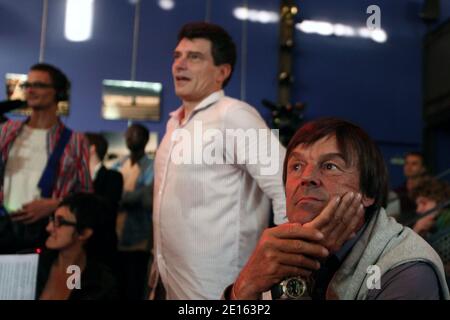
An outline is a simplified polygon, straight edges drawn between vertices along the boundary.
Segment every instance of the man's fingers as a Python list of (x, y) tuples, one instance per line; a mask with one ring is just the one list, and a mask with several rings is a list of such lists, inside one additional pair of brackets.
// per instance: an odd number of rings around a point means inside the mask
[(296, 239), (283, 239), (274, 242), (274, 246), (275, 245), (279, 251), (292, 254), (304, 254), (313, 257), (323, 258), (327, 257), (329, 253), (327, 249), (323, 246), (315, 242), (310, 242), (302, 240)]
[(361, 194), (355, 194), (352, 192), (345, 194), (340, 202), (338, 207), (334, 213), (334, 215), (330, 218), (328, 222), (321, 230), (324, 234), (329, 236), (332, 234), (341, 234), (347, 229), (348, 225), (356, 215), (359, 206), (362, 198)]
[(37, 217), (33, 216), (29, 216), (28, 219), (23, 220), (22, 222), (25, 224), (30, 224), (35, 222), (39, 219)]
[(318, 241), (323, 239), (324, 235), (320, 231), (313, 228), (304, 228), (301, 224), (295, 223), (286, 223), (271, 229), (269, 229), (272, 235), (277, 238), (282, 239), (301, 239), (313, 241)]
[(24, 211), (21, 211), (12, 215), (11, 216), (11, 220), (15, 221), (16, 222), (21, 222), (25, 224), (29, 224), (34, 222), (37, 220), (36, 218), (31, 212), (23, 210)]
[(333, 218), (337, 222), (347, 223), (353, 216), (356, 212), (359, 205), (362, 197), (360, 193), (349, 192), (344, 195), (342, 200), (336, 211), (336, 212)]
[(300, 267), (292, 266), (284, 265), (286, 266), (280, 266), (280, 271), (281, 277), (280, 275), (278, 283), (279, 282), (289, 277), (297, 276), (308, 277), (312, 274), (311, 270)]
[(331, 222), (324, 228), (323, 232), (328, 235), (335, 234), (339, 235), (345, 233), (351, 223), (357, 215), (358, 209), (361, 204), (361, 194), (355, 194), (351, 193), (345, 195), (342, 201), (337, 210), (332, 222)]
[(339, 205), (342, 200), (339, 196), (333, 196), (319, 215), (310, 222), (304, 225), (308, 227), (308, 228), (311, 227), (322, 231), (322, 230), (330, 221), (332, 219), (335, 212)]
[(14, 221), (21, 221), (25, 219), (27, 219), (27, 212), (25, 211), (20, 211), (18, 212), (17, 212), (13, 214), (11, 214), (11, 219)]
[(279, 263), (283, 265), (298, 267), (303, 268), (310, 270), (317, 270), (320, 268), (320, 264), (318, 260), (313, 259), (302, 254), (295, 254), (281, 253), (279, 256)]
[(13, 214), (12, 216), (11, 214), (11, 220), (19, 222), (24, 222), (30, 220), (32, 217), (28, 212), (24, 211), (22, 212)]
[(314, 220), (309, 224), (305, 224), (305, 227), (312, 225), (316, 227), (321, 226), (319, 229), (324, 235), (324, 239), (320, 243), (332, 252), (337, 251), (342, 245), (346, 241), (355, 233), (357, 227), (363, 219), (364, 209), (361, 202), (363, 196), (359, 193), (349, 192), (342, 197), (337, 205), (332, 203), (336, 201), (334, 197), (330, 202)]
[(334, 232), (330, 234), (330, 238), (335, 244), (331, 244), (337, 251), (342, 245), (344, 243), (351, 238), (353, 234), (357, 231), (356, 228), (361, 222), (363, 218), (364, 214), (364, 208), (362, 204), (360, 204), (356, 212), (353, 212), (353, 215), (351, 219), (347, 224), (343, 224), (343, 228), (339, 228), (339, 232)]
[(362, 203), (361, 203), (358, 208), (356, 213), (348, 225), (348, 227), (346, 231), (346, 234), (349, 236), (357, 231), (356, 229), (357, 227), (361, 222), (364, 218), (365, 209)]

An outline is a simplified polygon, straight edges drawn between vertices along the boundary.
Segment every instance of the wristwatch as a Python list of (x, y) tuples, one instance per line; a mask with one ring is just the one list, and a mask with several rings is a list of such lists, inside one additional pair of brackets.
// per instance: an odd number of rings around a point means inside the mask
[(272, 299), (276, 299), (295, 300), (304, 299), (307, 293), (307, 282), (302, 277), (296, 276), (298, 277), (292, 277), (285, 279), (277, 285), (271, 288)]

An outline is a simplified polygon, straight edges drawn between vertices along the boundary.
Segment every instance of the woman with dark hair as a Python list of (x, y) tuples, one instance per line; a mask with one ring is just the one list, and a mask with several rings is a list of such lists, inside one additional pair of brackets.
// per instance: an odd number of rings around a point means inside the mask
[(64, 199), (50, 219), (46, 229), (50, 234), (45, 244), (46, 250), (40, 255), (36, 295), (37, 299), (44, 300), (101, 300), (118, 298), (118, 294), (115, 280), (110, 269), (100, 262), (98, 253), (102, 246), (102, 223), (105, 204), (95, 194), (77, 193)]

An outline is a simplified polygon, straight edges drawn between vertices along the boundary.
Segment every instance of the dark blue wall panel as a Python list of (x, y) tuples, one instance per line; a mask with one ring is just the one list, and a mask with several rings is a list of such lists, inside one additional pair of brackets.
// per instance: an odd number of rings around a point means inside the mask
[[(411, 17), (406, 13), (407, 1), (385, 1), (380, 3), (381, 13), (381, 26), (389, 35), (386, 43), (378, 43), (368, 39), (353, 37), (322, 36), (297, 32), (297, 76), (298, 82), (297, 99), (308, 103), (307, 118), (313, 118), (324, 115), (337, 116), (352, 120), (367, 128), (374, 138), (380, 140), (389, 140), (401, 142), (420, 143), (421, 135), (420, 127), (421, 111), (421, 38), (424, 30), (418, 17), (416, 24), (411, 27)], [(370, 2), (364, 1), (305, 1), (305, 7), (301, 14), (302, 18), (310, 20), (321, 20), (349, 25), (357, 28), (366, 26), (366, 9)], [(391, 128), (402, 128), (394, 133)]]
[[(339, 116), (353, 121), (363, 126), (379, 144), (388, 162), (411, 149), (422, 149), (422, 36), (435, 25), (427, 26), (419, 17), (423, 0), (380, 0), (375, 3), (381, 7), (381, 26), (388, 34), (387, 42), (379, 43), (366, 39), (323, 36), (295, 31), (295, 64), (292, 102), (307, 102), (306, 119), (312, 119), (322, 116)], [(162, 10), (157, 0), (142, 0), (136, 80), (158, 82), (163, 84), (161, 121), (145, 122), (148, 127), (162, 135), (170, 112), (179, 106), (180, 102), (173, 92), (171, 74), (172, 52), (176, 45), (177, 31), (186, 22), (208, 19), (225, 27), (231, 33), (237, 44), (239, 55), (233, 78), (226, 89), (227, 94), (238, 98), (242, 97), (261, 111), (266, 120), (270, 121), (268, 112), (260, 102), (265, 98), (276, 102), (277, 90), (279, 22), (263, 24), (238, 20), (233, 15), (234, 8), (248, 4), (248, 8), (279, 12), (279, 0), (229, 0), (225, 1), (201, 0), (174, 0), (176, 6), (170, 11)], [(85, 131), (124, 131), (128, 121), (109, 121), (101, 119), (101, 83), (103, 79), (130, 80), (134, 15), (134, 7), (129, 0), (95, 0), (95, 14), (92, 39), (86, 42), (69, 42), (64, 37), (65, 0), (49, 0), (47, 43), (45, 50), (45, 61), (59, 65), (72, 80), (71, 114), (65, 121), (75, 129)], [(41, 0), (0, 0), (0, 75), (10, 72), (27, 73), (28, 67), (38, 61), (42, 5)], [(366, 8), (374, 1), (362, 0), (299, 0), (299, 19), (320, 20), (360, 27), (366, 26)], [(441, 159), (438, 169), (448, 167), (447, 162), (449, 158), (448, 135), (437, 135)], [(400, 166), (390, 165), (393, 184), (397, 184), (403, 179)], [(450, 17), (450, 1), (442, 0), (440, 22)], [(5, 99), (5, 91), (0, 90), (0, 100)]]
[[(10, 1), (2, 0), (0, 3), (0, 73), (2, 80), (5, 73), (12, 72), (25, 73), (28, 69), (31, 63), (38, 60), (39, 56), (40, 31), (41, 21), (42, 3), (39, 1), (30, 1), (24, 0)], [(0, 90), (0, 99), (4, 99), (6, 95), (4, 90)]]
[(242, 21), (238, 20), (233, 17), (233, 9), (236, 7), (242, 6), (243, 0), (215, 1), (210, 1), (210, 11), (208, 17), (209, 21), (223, 26), (230, 34), (236, 44), (238, 55), (234, 71), (232, 77), (224, 91), (227, 95), (239, 98), (241, 95), (241, 82), (242, 54), (242, 50), (243, 26)]
[[(276, 103), (278, 95), (277, 93), (278, 87), (278, 65), (279, 37), (279, 23), (269, 23), (265, 24), (248, 22), (247, 31), (248, 29), (247, 67), (246, 100), (248, 101), (260, 111), (270, 125), (270, 113), (268, 109), (262, 106), (261, 99), (267, 99)], [(250, 0), (248, 3), (249, 8), (274, 12), (278, 12), (280, 9), (279, 1), (263, 0)]]

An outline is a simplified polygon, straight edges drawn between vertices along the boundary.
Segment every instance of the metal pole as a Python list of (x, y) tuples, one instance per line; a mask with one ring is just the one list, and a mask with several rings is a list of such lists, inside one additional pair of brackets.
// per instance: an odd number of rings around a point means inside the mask
[(48, 8), (48, 0), (43, 0), (43, 8), (41, 26), (40, 46), (39, 55), (39, 61), (41, 64), (44, 60), (45, 49), (46, 37), (47, 24)]
[(211, 18), (211, 1), (213, 0), (206, 0), (206, 7), (205, 18), (205, 22), (210, 22)]
[[(248, 52), (247, 47), (248, 43), (248, 39), (247, 35), (248, 31), (248, 23), (246, 18), (242, 22), (242, 26), (241, 49), (241, 72), (240, 95), (240, 99), (245, 102), (246, 96), (246, 85), (247, 65), (247, 56)], [(243, 2), (244, 8), (248, 10), (248, 2), (249, 1), (245, 0)]]
[(137, 0), (135, 6), (134, 28), (133, 35), (133, 46), (132, 51), (131, 72), (131, 81), (135, 81), (136, 77), (136, 73), (137, 57), (138, 49), (139, 31), (140, 9), (140, 0)]

